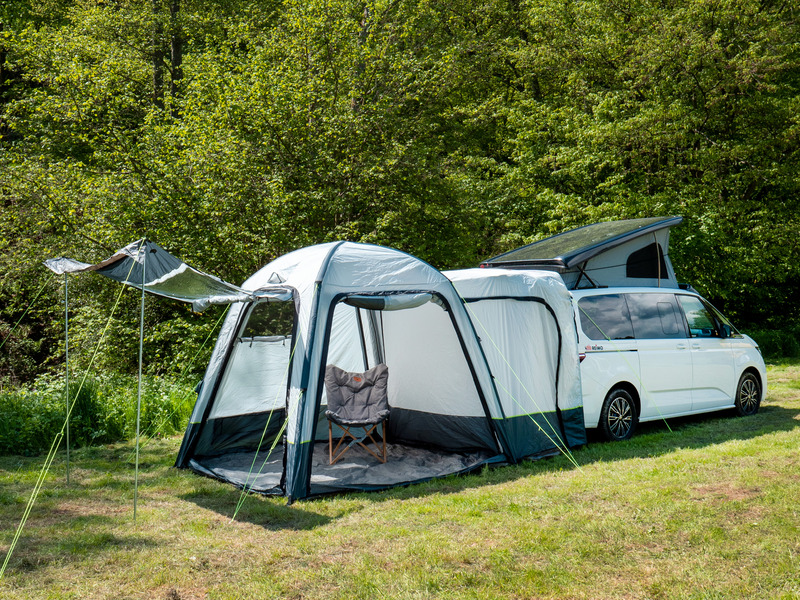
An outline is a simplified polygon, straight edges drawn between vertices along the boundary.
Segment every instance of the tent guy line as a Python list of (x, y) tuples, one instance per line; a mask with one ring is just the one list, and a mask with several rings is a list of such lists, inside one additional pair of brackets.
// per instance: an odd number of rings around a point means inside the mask
[(119, 305), (125, 288), (121, 287), (114, 304), (90, 359), (89, 363), (67, 413), (61, 429), (55, 436), (30, 496), (24, 512), (8, 550), (3, 564), (0, 568), (0, 579), (2, 579), (38, 496), (48, 472), (55, 458), (58, 447), (68, 425), (72, 411), (82, 390), (95, 359), (108, 331), (115, 312)]

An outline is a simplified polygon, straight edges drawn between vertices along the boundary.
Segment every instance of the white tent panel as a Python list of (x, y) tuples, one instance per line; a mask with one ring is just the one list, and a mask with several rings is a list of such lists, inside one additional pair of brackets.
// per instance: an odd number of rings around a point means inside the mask
[(291, 350), (291, 337), (271, 336), (239, 339), (235, 342), (233, 352), (209, 416), (210, 419), (262, 412), (284, 408), (286, 403), (288, 369)]
[[(558, 386), (558, 402), (561, 409), (581, 407), (582, 402), (577, 337), (571, 296), (560, 276), (553, 272), (530, 270), (511, 270), (496, 268), (486, 268), (444, 272), (451, 279), (462, 298), (481, 301), (467, 303), (467, 308), (485, 352), (489, 361), (489, 343), (481, 325), (482, 317), (476, 319), (475, 309), (488, 313), (498, 311), (496, 327), (503, 330), (499, 323), (504, 305), (498, 300), (487, 300), (491, 298), (538, 298), (545, 302), (554, 312), (561, 331), (562, 350)], [(529, 321), (526, 325), (536, 334), (516, 335), (517, 322), (511, 319), (505, 323), (506, 337), (501, 338), (505, 344), (497, 344), (502, 350), (503, 356), (514, 361), (522, 359), (527, 353), (557, 352), (558, 336), (553, 319), (542, 304), (542, 310), (536, 309), (541, 318), (539, 330), (535, 321)], [(545, 380), (549, 391), (554, 371), (549, 366), (544, 372), (534, 372), (532, 367), (519, 369), (513, 369), (525, 381), (531, 381), (525, 385), (526, 389), (540, 388)], [(495, 375), (498, 392), (504, 387), (510, 390), (515, 380), (508, 370), (495, 371), (495, 364), (491, 364), (492, 371)], [(536, 397), (540, 407), (544, 408), (538, 399), (549, 397), (540, 393)], [(538, 375), (548, 375), (548, 379), (540, 379)], [(489, 330), (492, 336), (501, 334)], [(527, 300), (524, 304), (538, 304)]]
[(556, 404), (555, 391), (556, 372), (558, 360), (558, 335), (555, 319), (543, 304), (536, 302), (505, 299), (470, 302), (467, 307), (480, 339), (495, 380), (505, 415), (509, 417), (551, 411)]
[(386, 359), (389, 370), (389, 402), (392, 407), (439, 414), (481, 417), (485, 416), (470, 369), (448, 313), (437, 304), (427, 303), (414, 309), (383, 313), (383, 319)]

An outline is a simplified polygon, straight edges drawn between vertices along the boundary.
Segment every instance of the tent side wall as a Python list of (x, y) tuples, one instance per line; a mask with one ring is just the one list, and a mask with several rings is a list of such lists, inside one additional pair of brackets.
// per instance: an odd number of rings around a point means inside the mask
[(565, 446), (576, 446), (586, 443), (583, 415), (576, 328), (570, 295), (559, 276), (548, 272), (495, 269), (469, 269), (446, 273), (462, 296), (479, 337), (493, 374), (506, 417), (503, 426), (518, 458), (551, 453)]
[(221, 328), (207, 368), (203, 378), (196, 402), (178, 454), (174, 465), (179, 468), (186, 468), (190, 459), (194, 452), (207, 411), (216, 393), (217, 386), (228, 360), (231, 348), (237, 333), (241, 317), (248, 305), (239, 303), (231, 306)]
[(390, 439), (406, 443), (440, 447), (449, 451), (491, 450), (497, 453), (497, 444), (486, 417), (486, 412), (473, 375), (449, 313), (434, 302), (414, 309), (388, 312), (383, 315), (386, 350), (386, 364), (390, 367), (389, 396), (392, 414), (389, 424)]

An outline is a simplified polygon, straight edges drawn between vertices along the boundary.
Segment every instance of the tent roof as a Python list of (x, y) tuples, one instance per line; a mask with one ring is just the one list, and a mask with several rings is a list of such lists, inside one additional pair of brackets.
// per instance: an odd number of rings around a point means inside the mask
[(194, 311), (201, 311), (213, 304), (224, 304), (253, 301), (257, 298), (280, 294), (282, 290), (275, 288), (254, 293), (243, 289), (190, 266), (155, 243), (143, 238), (125, 246), (106, 259), (94, 264), (90, 264), (62, 257), (45, 260), (45, 265), (56, 274), (89, 272), (93, 271), (119, 282), (141, 289), (144, 274), (144, 289), (149, 293), (193, 304)]
[(303, 291), (324, 280), (326, 285), (337, 289), (357, 291), (381, 290), (388, 291), (417, 287), (421, 290), (435, 289), (442, 285), (449, 286), (449, 281), (438, 271), (422, 260), (399, 250), (370, 244), (340, 241), (326, 243), (299, 249), (282, 256), (269, 263), (243, 283), (242, 287), (247, 290), (257, 290), (268, 285), (283, 284)]
[(489, 259), (481, 263), (481, 267), (511, 266), (542, 267), (568, 269), (584, 262), (601, 253), (644, 235), (680, 224), (684, 218), (678, 216), (656, 217), (595, 223), (565, 232), (507, 252)]

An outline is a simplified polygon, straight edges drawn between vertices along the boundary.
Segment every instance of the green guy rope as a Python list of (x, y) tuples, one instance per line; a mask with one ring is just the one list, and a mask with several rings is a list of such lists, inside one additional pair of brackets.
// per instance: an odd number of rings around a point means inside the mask
[(108, 331), (114, 314), (121, 300), (125, 288), (121, 287), (120, 291), (104, 328), (92, 355), (90, 361), (66, 416), (65, 422), (61, 429), (55, 436), (38, 477), (20, 522), (10, 545), (3, 563), (0, 569), (0, 580), (2, 579), (34, 505), (49, 470), (55, 458), (58, 445), (63, 437), (69, 419), (91, 368)]
[[(536, 399), (527, 388), (498, 345), (495, 341), (486, 327), (481, 321), (457, 289), (456, 291), (470, 315), (470, 318), (475, 320), (484, 332), (497, 352), (535, 406), (542, 413), (544, 413)], [(552, 423), (547, 419), (545, 419), (549, 425), (555, 438), (550, 436), (532, 416), (528, 413), (528, 417), (547, 438), (569, 461), (574, 466), (580, 470), (580, 466), (574, 457), (567, 444), (566, 440), (558, 441), (560, 437)], [(501, 386), (516, 405), (520, 408), (524, 409), (521, 403), (509, 390)], [(561, 358), (559, 355), (558, 359), (560, 362)], [(499, 383), (496, 379), (494, 383)]]
[[(0, 581), (2, 579), (27, 521), (49, 470), (55, 458), (57, 449), (63, 436), (73, 410), (91, 368), (108, 331), (114, 314), (120, 302), (125, 289), (123, 285), (120, 290), (108, 319), (95, 348), (74, 398), (70, 406), (61, 430), (55, 436), (38, 477), (20, 522), (10, 545), (3, 563), (0, 569)], [(132, 263), (131, 272), (133, 267)]]
[[(234, 521), (244, 503), (253, 471), (274, 411), (275, 409), (271, 410), (255, 453), (249, 472), (241, 491), (234, 514), (230, 521)], [(290, 412), (287, 408), (287, 414), (285, 419), (274, 439), (261, 466), (255, 476), (253, 476), (253, 483), (260, 474), (270, 457), (277, 443), (287, 426), (290, 416)], [(288, 379), (288, 373), (289, 367), (292, 363), (293, 356), (297, 346), (297, 341), (293, 339), (293, 346), (283, 375)], [(278, 397), (277, 394), (273, 401), (273, 406)], [(249, 488), (252, 489), (252, 484)]]

